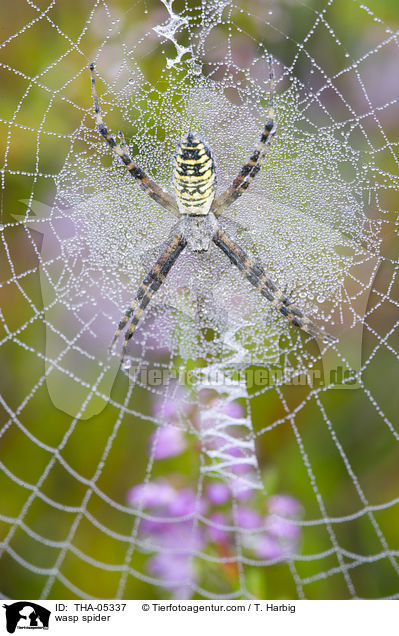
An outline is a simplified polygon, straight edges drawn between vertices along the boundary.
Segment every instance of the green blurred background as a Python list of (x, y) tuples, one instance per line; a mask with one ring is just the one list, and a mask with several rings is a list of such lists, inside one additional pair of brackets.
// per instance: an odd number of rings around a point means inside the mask
[[(19, 0), (1, 5), (0, 40), (7, 42), (0, 50), (0, 143), (2, 155), (9, 149), (2, 203), (2, 224), (6, 226), (0, 253), (1, 306), (0, 346), (1, 420), (6, 424), (0, 445), (3, 470), (0, 474), (0, 540), (8, 538), (12, 520), (21, 513), (52, 457), (48, 447), (58, 447), (71, 424), (71, 417), (54, 407), (43, 379), (45, 361), (34, 352), (45, 349), (45, 324), (36, 314), (42, 307), (37, 255), (24, 227), (15, 223), (13, 215), (26, 213), (24, 201), (34, 191), (34, 199), (51, 205), (56, 190), (49, 176), (62, 168), (70, 144), (64, 135), (72, 135), (91, 106), (86, 72), (76, 73), (93, 58), (109, 24), (106, 12), (92, 23), (87, 37), (62, 62), (50, 67), (77, 39), (95, 4), (84, 0), (58, 0), (43, 18), (40, 13), (48, 6), (44, 0), (31, 5)], [(365, 390), (331, 390), (321, 394), (319, 403), (310, 397), (291, 419), (273, 390), (252, 399), (252, 416), (256, 432), (285, 417), (284, 423), (259, 436), (257, 449), (268, 492), (293, 494), (303, 505), (305, 519), (321, 519), (320, 503), (315, 494), (315, 483), (325, 505), (324, 522), (304, 527), (301, 554), (320, 556), (294, 562), (306, 599), (343, 599), (354, 597), (345, 577), (347, 567), (357, 596), (371, 598), (399, 595), (397, 556), (399, 546), (399, 458), (398, 441), (380, 411), (398, 428), (398, 337), (393, 330), (387, 347), (380, 347), (364, 371)], [(62, 543), (71, 533), (105, 447), (119, 416), (129, 386), (126, 378), (120, 373), (112, 389), (112, 400), (99, 415), (77, 422), (60, 455), (89, 483), (78, 483), (57, 460), (40, 486), (41, 497), (35, 497), (22, 523), (18, 526), (0, 560), (0, 593), (11, 598), (40, 598), (51, 569), (60, 565), (62, 576), (92, 597), (113, 598), (116, 593), (120, 573), (97, 566), (94, 562), (123, 563), (127, 545), (107, 537), (84, 518), (79, 522), (72, 542), (77, 550), (62, 552)], [(367, 5), (385, 24), (376, 21), (354, 1), (314, 2), (248, 0), (244, 15), (236, 13), (242, 32), (267, 45), (277, 60), (288, 65), (316, 19), (315, 11), (325, 12), (306, 44), (307, 51), (331, 77), (340, 67), (324, 19), (354, 60), (363, 56), (387, 36), (385, 29), (399, 29), (399, 8), (396, 0), (370, 0)], [(154, 426), (131, 413), (122, 414), (118, 433), (96, 486), (116, 502), (126, 505), (126, 492), (144, 479), (148, 460), (147, 441)], [(376, 304), (392, 282), (390, 298), (399, 299), (394, 269), (397, 258), (396, 216), (398, 193), (388, 189), (379, 202), (385, 221), (382, 250), (393, 261), (382, 263), (368, 306)], [(113, 0), (108, 4), (113, 16), (120, 18), (123, 37), (132, 43), (144, 32), (168, 16), (159, 1), (137, 2)], [(289, 564), (248, 569), (248, 585), (255, 595), (278, 599), (297, 598), (298, 590)], [(394, 96), (399, 50), (395, 41), (378, 55), (374, 71), (375, 93), (382, 105)], [(94, 490), (86, 506), (89, 513), (113, 530), (129, 536), (134, 520), (125, 513), (105, 504)], [(159, 462), (154, 474), (182, 473), (194, 486), (198, 477), (198, 460), (194, 452), (178, 459)], [(396, 322), (398, 303), (385, 301), (369, 320), (375, 331), (383, 338)], [(397, 119), (382, 116), (384, 132), (394, 151), (381, 157), (384, 170), (397, 174)], [(130, 575), (123, 595), (127, 598), (163, 598), (166, 592)], [(149, 82), (155, 83), (165, 62), (158, 49), (147, 50), (139, 62)], [(283, 394), (291, 414), (309, 394), (307, 388), (287, 387)], [(79, 597), (58, 576), (50, 591), (50, 598)], [(307, 85), (311, 82), (307, 57), (300, 55), (293, 73)], [(364, 106), (357, 101), (359, 86), (344, 85), (345, 97), (360, 114)], [(135, 406), (138, 413), (151, 414), (151, 395), (143, 392)], [(364, 359), (369, 356), (378, 339), (366, 329), (363, 339)], [(274, 12), (279, 29), (261, 29), (268, 11)], [(199, 13), (200, 3), (175, 1), (175, 12), (188, 7)], [(242, 37), (242, 56), (252, 56), (250, 38)], [(135, 553), (131, 566), (145, 573), (144, 559)], [(71, 508), (62, 510), (48, 504), (47, 497)], [(32, 75), (45, 90), (34, 85), (24, 97)], [(341, 456), (337, 439), (350, 460), (349, 468)], [(33, 20), (32, 25), (16, 38), (11, 36)], [(371, 519), (364, 499), (376, 508)], [(334, 541), (346, 552), (338, 559)], [(29, 437), (29, 431), (42, 442), (42, 448)], [(50, 540), (48, 545), (36, 539), (35, 533)], [(351, 558), (351, 552), (368, 558), (360, 561)], [(17, 334), (18, 344), (9, 338), (9, 331)], [(40, 233), (32, 233), (40, 250)], [(64, 90), (64, 80), (73, 77), (73, 82)], [(340, 109), (332, 97), (331, 110)], [(24, 401), (35, 386), (34, 393), (25, 405)], [(62, 25), (62, 38), (54, 25)], [(81, 559), (79, 551), (94, 560)], [(371, 127), (371, 136), (380, 134)], [(376, 399), (377, 408), (367, 391)]]

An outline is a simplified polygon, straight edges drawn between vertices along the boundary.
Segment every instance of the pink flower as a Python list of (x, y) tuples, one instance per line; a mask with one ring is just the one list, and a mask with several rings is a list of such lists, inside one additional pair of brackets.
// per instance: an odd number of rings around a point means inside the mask
[(262, 524), (262, 519), (259, 514), (252, 510), (248, 508), (241, 507), (237, 509), (236, 521), (236, 525), (241, 528), (246, 529), (252, 529), (259, 528)]
[(300, 533), (300, 527), (295, 523), (291, 520), (282, 518), (282, 517), (269, 516), (266, 520), (266, 527), (269, 533), (277, 538), (284, 540), (296, 541), (299, 537)]
[(155, 459), (159, 460), (180, 455), (186, 448), (186, 443), (184, 438), (184, 434), (182, 430), (173, 426), (166, 425), (159, 428), (154, 433), (149, 440), (150, 448), (150, 452), (152, 452)]
[(157, 400), (153, 407), (153, 414), (164, 421), (178, 421), (180, 414), (182, 413), (187, 416), (191, 413), (193, 406), (188, 398), (188, 395), (182, 387), (177, 387), (169, 394)]
[(298, 516), (302, 509), (300, 504), (297, 499), (288, 495), (276, 495), (269, 498), (268, 503), (268, 508), (270, 513), (284, 517), (294, 517)]
[(216, 482), (209, 484), (206, 490), (206, 495), (210, 502), (216, 505), (222, 505), (228, 501), (231, 495), (231, 492), (227, 485), (221, 482)]
[(235, 498), (239, 501), (244, 502), (250, 500), (254, 494), (254, 489), (248, 487), (243, 485), (242, 480), (238, 479), (232, 480), (232, 489), (234, 493)]
[(171, 516), (181, 517), (189, 515), (193, 515), (196, 509), (196, 496), (194, 492), (191, 488), (185, 488), (178, 491), (175, 497), (168, 507), (168, 511)]
[(252, 467), (249, 461), (247, 456), (243, 450), (237, 446), (232, 446), (225, 450), (226, 455), (230, 455), (232, 457), (242, 460), (241, 462), (235, 463), (231, 465), (231, 469), (236, 475), (240, 475), (245, 474), (251, 471)]
[(159, 507), (168, 505), (172, 502), (176, 495), (175, 491), (169, 483), (165, 480), (159, 480), (156, 482), (144, 484), (140, 484), (130, 489), (127, 495), (127, 499), (130, 505), (135, 506), (141, 506), (145, 508)]
[(195, 572), (193, 567), (192, 560), (189, 555), (184, 555), (165, 553), (160, 552), (152, 557), (148, 562), (148, 568), (151, 573), (159, 577), (160, 581), (164, 586), (172, 589), (174, 594), (174, 598), (179, 599), (184, 599), (189, 598), (192, 592), (192, 586), (195, 581)]
[(209, 524), (207, 527), (207, 532), (210, 538), (216, 543), (223, 543), (229, 539), (229, 531), (224, 529), (219, 526), (225, 526), (229, 525), (227, 522), (225, 515), (219, 512), (214, 512), (209, 518)]
[(169, 399), (160, 400), (156, 402), (153, 408), (153, 412), (155, 416), (167, 419), (172, 419), (178, 415), (180, 408), (179, 400), (174, 400), (167, 398)]
[(221, 411), (226, 414), (233, 418), (237, 419), (245, 417), (244, 416), (244, 410), (242, 406), (236, 402), (230, 402), (226, 404), (226, 405), (222, 407)]
[(282, 548), (276, 540), (266, 534), (261, 535), (255, 539), (252, 547), (259, 557), (263, 559), (268, 559), (272, 560), (277, 559), (282, 557), (284, 553)]

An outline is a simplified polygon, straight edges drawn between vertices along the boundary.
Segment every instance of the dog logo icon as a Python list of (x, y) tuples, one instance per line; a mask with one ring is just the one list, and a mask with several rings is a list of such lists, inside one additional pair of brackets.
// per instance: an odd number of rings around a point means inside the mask
[(20, 629), (48, 629), (49, 619), (51, 612), (47, 609), (35, 603), (31, 602), (20, 601), (7, 605), (3, 605), (6, 612), (6, 626), (8, 633), (13, 634), (17, 628)]

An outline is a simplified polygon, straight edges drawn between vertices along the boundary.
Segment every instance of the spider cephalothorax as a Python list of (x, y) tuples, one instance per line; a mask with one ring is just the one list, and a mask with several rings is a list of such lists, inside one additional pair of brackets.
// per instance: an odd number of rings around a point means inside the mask
[(331, 342), (336, 339), (317, 326), (283, 294), (266, 274), (263, 268), (224, 232), (218, 222), (218, 216), (244, 192), (259, 171), (268, 148), (276, 132), (273, 103), (273, 72), (270, 58), (270, 100), (268, 117), (256, 149), (241, 169), (229, 188), (215, 199), (216, 173), (214, 157), (206, 142), (195, 133), (188, 133), (178, 146), (173, 163), (173, 179), (175, 191), (175, 198), (161, 188), (130, 158), (123, 134), (119, 131), (120, 145), (112, 136), (103, 122), (95, 85), (94, 63), (90, 65), (93, 98), (98, 130), (109, 145), (120, 157), (133, 177), (138, 180), (143, 190), (159, 204), (179, 218), (163, 252), (143, 281), (133, 301), (118, 325), (112, 345), (130, 320), (125, 336), (121, 359), (123, 360), (128, 342), (132, 336), (152, 297), (162, 284), (170, 270), (183, 250), (187, 248), (197, 252), (208, 251), (212, 243), (222, 250), (230, 260), (244, 275), (251, 284), (284, 316), (295, 326), (312, 335)]

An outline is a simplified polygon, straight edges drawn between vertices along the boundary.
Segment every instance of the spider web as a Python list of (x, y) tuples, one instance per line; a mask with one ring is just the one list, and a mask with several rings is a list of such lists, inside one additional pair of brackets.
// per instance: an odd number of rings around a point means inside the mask
[[(324, 2), (135, 2), (27, 2), (3, 9), (8, 35), (0, 47), (2, 154), (1, 282), (0, 291), (1, 416), (0, 593), (5, 598), (151, 598), (164, 595), (205, 598), (395, 598), (399, 597), (397, 376), (398, 369), (397, 197), (398, 35), (392, 14), (380, 19), (378, 11), (352, 0)], [(278, 132), (262, 169), (246, 193), (225, 213), (220, 222), (231, 237), (260, 260), (274, 281), (318, 324), (337, 337), (337, 344), (319, 342), (287, 325), (215, 248), (208, 255), (182, 254), (129, 345), (126, 363), (119, 369), (120, 341), (109, 356), (106, 349), (121, 315), (177, 222), (143, 193), (95, 131), (87, 64), (95, 60), (101, 108), (110, 131), (124, 130), (132, 158), (163, 187), (171, 192), (171, 157), (180, 138), (191, 129), (204, 136), (216, 156), (219, 193), (228, 186), (253, 149), (268, 113), (268, 56), (273, 55)]]

